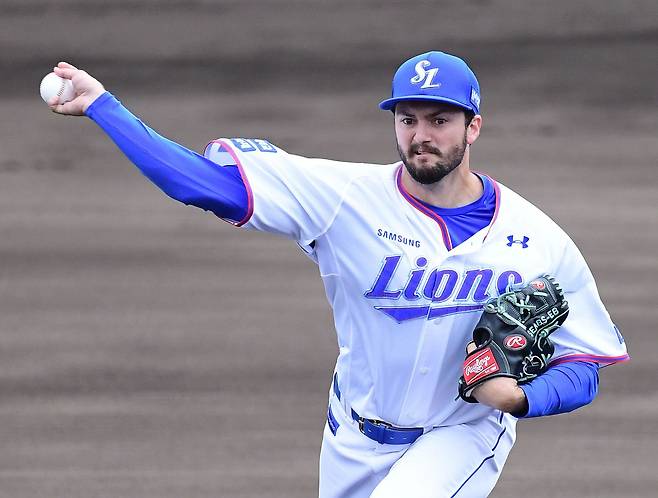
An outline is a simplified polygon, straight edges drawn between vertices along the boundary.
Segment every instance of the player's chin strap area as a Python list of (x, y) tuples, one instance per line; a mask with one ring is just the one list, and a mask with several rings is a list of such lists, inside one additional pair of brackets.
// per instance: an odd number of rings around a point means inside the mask
[(354, 410), (345, 404), (341, 398), (341, 394), (339, 389), (337, 375), (334, 373), (333, 384), (334, 393), (345, 409), (347, 414), (351, 412), (352, 419), (357, 422), (360, 431), (369, 438), (381, 444), (390, 444), (395, 445), (410, 444), (416, 441), (422, 434), (426, 432), (425, 428), (407, 428), (397, 427), (383, 421), (363, 418)]

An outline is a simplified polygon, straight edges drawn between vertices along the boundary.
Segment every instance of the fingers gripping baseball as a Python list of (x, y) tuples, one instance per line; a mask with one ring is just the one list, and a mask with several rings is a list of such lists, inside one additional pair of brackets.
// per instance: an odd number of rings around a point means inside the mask
[(48, 102), (50, 109), (54, 112), (59, 114), (80, 116), (85, 114), (86, 109), (101, 95), (106, 91), (100, 82), (87, 73), (66, 62), (60, 62), (54, 67), (53, 72), (59, 77), (70, 80), (73, 86), (75, 93), (75, 98), (60, 105), (57, 97), (52, 97)]

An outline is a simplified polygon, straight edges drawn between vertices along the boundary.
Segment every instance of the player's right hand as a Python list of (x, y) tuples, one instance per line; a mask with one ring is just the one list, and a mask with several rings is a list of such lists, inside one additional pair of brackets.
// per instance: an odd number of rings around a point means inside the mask
[(95, 100), (106, 91), (101, 83), (84, 71), (78, 69), (69, 63), (63, 62), (59, 62), (57, 66), (53, 69), (54, 73), (63, 78), (71, 80), (76, 96), (74, 99), (63, 104), (57, 104), (58, 98), (54, 97), (48, 101), (48, 105), (53, 112), (66, 115), (71, 115), (80, 116), (85, 114), (86, 110), (91, 104)]

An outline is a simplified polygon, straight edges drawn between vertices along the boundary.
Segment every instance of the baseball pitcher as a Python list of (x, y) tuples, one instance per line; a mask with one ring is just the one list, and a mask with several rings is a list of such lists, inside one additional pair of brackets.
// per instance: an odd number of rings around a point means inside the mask
[(92, 76), (66, 63), (59, 63), (54, 73), (72, 81), (77, 97), (64, 104), (49, 103), (54, 113), (89, 116), (151, 181), (174, 199), (209, 211), (235, 226), (279, 234), (296, 242), (317, 264), (334, 317), (339, 353), (329, 389), (329, 402), (320, 459), (320, 498), (414, 498), (485, 497), (492, 491), (514, 442), (517, 420), (568, 412), (591, 402), (597, 393), (599, 368), (628, 359), (625, 343), (601, 301), (589, 267), (568, 235), (537, 207), (486, 174), (471, 169), (470, 152), (483, 127), (480, 86), (473, 71), (459, 57), (436, 51), (418, 55), (403, 63), (394, 75), (391, 96), (379, 104), (392, 115), (400, 162), (382, 165), (343, 162), (296, 156), (262, 139), (224, 138), (210, 141), (202, 156), (160, 136), (130, 112)]

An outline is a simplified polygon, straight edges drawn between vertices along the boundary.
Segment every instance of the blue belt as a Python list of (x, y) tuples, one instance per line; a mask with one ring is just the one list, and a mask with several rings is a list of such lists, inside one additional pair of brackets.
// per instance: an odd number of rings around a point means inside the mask
[[(395, 445), (406, 444), (410, 444), (416, 441), (424, 432), (424, 428), (406, 428), (396, 427), (386, 422), (378, 420), (362, 418), (358, 413), (351, 409), (352, 418), (358, 423), (359, 430), (367, 437), (381, 444), (391, 444)], [(335, 394), (340, 401), (341, 395), (339, 388), (336, 375), (334, 375), (333, 384), (333, 389)]]

